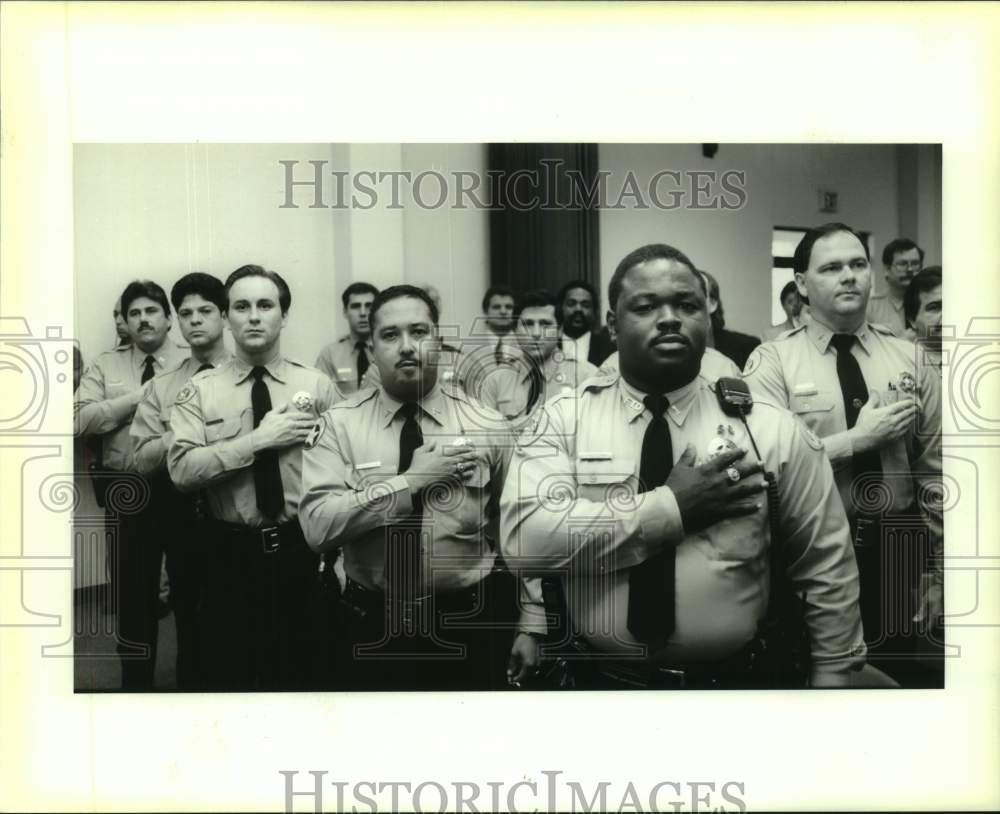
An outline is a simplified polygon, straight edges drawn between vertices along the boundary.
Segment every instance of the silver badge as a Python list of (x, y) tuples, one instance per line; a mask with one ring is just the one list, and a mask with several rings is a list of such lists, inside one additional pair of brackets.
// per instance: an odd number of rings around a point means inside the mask
[(306, 391), (299, 391), (294, 394), (291, 400), (296, 409), (305, 412), (310, 411), (313, 401), (311, 394)]

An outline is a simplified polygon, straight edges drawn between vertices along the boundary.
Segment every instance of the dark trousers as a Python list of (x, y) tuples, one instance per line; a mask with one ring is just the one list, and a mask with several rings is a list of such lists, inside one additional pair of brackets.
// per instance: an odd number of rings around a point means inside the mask
[(473, 588), (457, 592), (437, 594), (418, 606), (402, 606), (389, 600), (383, 592), (368, 590), (349, 580), (344, 596), (346, 641), (349, 645), (347, 686), (358, 691), (413, 690), (459, 691), (464, 690), (494, 690), (506, 687), (506, 671), (517, 622), (517, 584), (513, 575), (504, 570), (494, 570)]
[(318, 556), (307, 547), (297, 520), (285, 524), (266, 541), (261, 531), (208, 520), (206, 527), (204, 574), (201, 609), (203, 658), (207, 689), (217, 691), (300, 690), (318, 689), (326, 635), (320, 606)]
[(868, 652), (868, 662), (894, 678), (903, 687), (932, 688), (944, 686), (942, 630), (929, 630), (925, 624), (918, 625), (913, 619), (918, 610), (921, 593), (921, 576), (926, 570), (929, 553), (929, 533), (916, 509), (896, 514), (857, 518), (852, 526), (855, 553), (860, 577), (860, 608)]
[(199, 529), (192, 500), (179, 494), (165, 476), (150, 480), (150, 500), (136, 513), (106, 511), (106, 523), (118, 533), (109, 535), (108, 562), (112, 601), (116, 618), (116, 646), (122, 665), (122, 690), (153, 691), (158, 639), (161, 564), (165, 555), (177, 633), (177, 687), (186, 690), (198, 689), (200, 685), (197, 608), (200, 588)]

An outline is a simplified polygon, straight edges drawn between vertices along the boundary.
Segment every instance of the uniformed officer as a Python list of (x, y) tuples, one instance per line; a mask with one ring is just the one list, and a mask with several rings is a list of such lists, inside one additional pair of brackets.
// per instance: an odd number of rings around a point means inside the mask
[[(545, 406), (550, 429), (514, 455), (501, 501), (501, 542), (507, 563), (525, 573), (563, 573), (571, 620), (582, 657), (573, 668), (585, 687), (743, 686), (750, 681), (752, 643), (768, 603), (770, 546), (776, 545), (789, 581), (805, 594), (804, 620), (811, 638), (812, 686), (848, 686), (863, 663), (862, 633), (857, 604), (857, 576), (846, 520), (821, 443), (784, 409), (758, 400), (746, 418), (754, 441), (740, 420), (723, 412), (714, 392), (699, 371), (709, 325), (705, 296), (691, 261), (674, 247), (653, 244), (633, 251), (620, 263), (609, 286), (610, 320), (617, 334), (622, 372), (589, 380), (578, 395), (559, 395)], [(755, 440), (767, 472), (776, 475), (779, 540), (771, 540), (761, 467), (751, 449)]]
[(564, 391), (571, 392), (581, 383), (597, 373), (597, 368), (585, 359), (578, 359), (562, 350), (561, 339), (555, 313), (555, 302), (546, 292), (538, 291), (525, 294), (519, 318), (521, 326), (518, 346), (522, 353), (512, 357), (510, 365), (498, 366), (493, 374), (483, 380), (477, 397), (487, 406), (496, 410), (512, 422), (516, 434), (520, 426), (531, 421), (532, 414), (539, 410), (549, 398)]
[(928, 266), (915, 275), (907, 289), (904, 299), (904, 308), (907, 326), (913, 331), (918, 348), (917, 364), (924, 363), (941, 374), (942, 356), (942, 343), (941, 326), (943, 309), (942, 304), (942, 272), (940, 266)]
[(897, 238), (885, 246), (882, 257), (886, 290), (880, 293), (871, 292), (867, 305), (867, 320), (885, 327), (897, 337), (912, 340), (915, 336), (906, 323), (904, 308), (904, 296), (910, 282), (923, 265), (924, 251), (918, 245), (908, 238)]
[[(867, 246), (860, 236), (845, 224), (833, 223), (806, 232), (793, 258), (796, 283), (811, 307), (812, 321), (755, 350), (743, 373), (754, 394), (786, 406), (822, 439), (833, 468), (842, 502), (853, 525), (855, 550), (861, 575), (862, 612), (872, 661), (905, 685), (936, 684), (943, 679), (934, 639), (928, 628), (938, 623), (942, 609), (942, 552), (940, 418), (940, 383), (935, 372), (915, 364), (916, 348), (912, 343), (894, 337), (886, 327), (866, 321), (866, 307), (871, 287), (871, 271)], [(918, 655), (927, 652), (931, 653), (931, 669)]]
[[(451, 386), (438, 384), (436, 366), (438, 313), (424, 290), (404, 284), (386, 289), (376, 297), (372, 311), (375, 359), (381, 373), (381, 386), (360, 391), (324, 414), (304, 453), (301, 520), (308, 544), (321, 553), (343, 549), (353, 666), (352, 686), (357, 689), (490, 689), (501, 685), (508, 660), (515, 680), (529, 671), (538, 659), (534, 635), (545, 631), (540, 598), (500, 568), (496, 542), (496, 506), (510, 454), (511, 439), (502, 418)], [(523, 608), (517, 616), (518, 594)]]
[(368, 385), (377, 386), (378, 371), (372, 364), (372, 350), (370, 320), (371, 305), (378, 292), (377, 287), (365, 282), (354, 282), (345, 289), (342, 295), (343, 311), (349, 327), (349, 333), (324, 347), (316, 360), (316, 367), (329, 376), (336, 386), (338, 398), (343, 398)]
[(75, 434), (101, 438), (102, 464), (91, 471), (100, 501), (105, 508), (107, 529), (117, 528), (117, 534), (108, 533), (106, 553), (111, 593), (115, 603), (117, 650), (121, 658), (123, 690), (152, 690), (155, 653), (150, 653), (144, 586), (159, 580), (160, 558), (151, 553), (146, 557), (136, 511), (144, 502), (147, 489), (135, 474), (135, 462), (129, 436), (129, 423), (144, 392), (144, 385), (158, 373), (176, 366), (187, 353), (170, 340), (171, 310), (162, 287), (150, 281), (137, 280), (127, 285), (120, 300), (132, 342), (99, 355), (86, 371), (74, 396)]
[[(137, 469), (149, 481), (151, 488), (150, 503), (143, 512), (144, 522), (143, 544), (151, 561), (165, 552), (177, 638), (176, 677), (178, 689), (193, 690), (200, 686), (200, 650), (198, 642), (199, 626), (197, 612), (200, 590), (200, 562), (202, 542), (193, 499), (177, 491), (167, 474), (167, 452), (172, 441), (171, 414), (178, 393), (195, 373), (217, 367), (231, 356), (224, 344), (222, 312), (226, 309), (226, 296), (223, 283), (213, 276), (197, 272), (183, 276), (172, 286), (171, 297), (181, 333), (191, 348), (191, 356), (172, 369), (156, 376), (147, 386), (144, 397), (137, 407), (130, 429)], [(147, 585), (147, 634), (155, 662), (157, 634), (156, 587)]]
[(298, 521), (303, 443), (319, 414), (334, 402), (334, 388), (328, 376), (281, 355), (280, 334), (287, 321), (292, 294), (280, 274), (249, 264), (228, 276), (225, 319), (235, 342), (235, 357), (217, 367), (197, 374), (179, 393), (170, 417), (174, 437), (167, 453), (170, 476), (181, 492), (204, 490), (210, 519), (203, 586), (203, 610), (206, 679), (211, 688), (234, 690), (306, 688), (316, 683), (320, 644), (317, 613), (318, 561), (304, 540)]

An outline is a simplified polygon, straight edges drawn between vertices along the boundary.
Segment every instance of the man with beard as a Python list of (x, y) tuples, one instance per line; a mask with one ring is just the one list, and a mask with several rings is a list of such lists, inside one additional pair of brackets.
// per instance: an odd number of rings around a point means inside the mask
[(306, 545), (298, 519), (302, 465), (302, 445), (320, 413), (335, 401), (334, 386), (325, 374), (282, 355), (280, 340), (290, 310), (291, 292), (280, 274), (247, 264), (227, 277), (225, 321), (233, 335), (236, 355), (215, 368), (198, 373), (179, 392), (170, 416), (174, 437), (167, 454), (171, 479), (183, 493), (203, 490), (208, 513), (202, 613), (206, 684), (213, 690), (288, 690), (316, 688), (323, 641), (320, 616), (318, 559)]
[(871, 295), (868, 303), (867, 318), (869, 322), (886, 326), (895, 336), (912, 340), (914, 335), (907, 327), (904, 309), (904, 296), (910, 282), (923, 265), (924, 251), (918, 245), (908, 238), (897, 238), (889, 243), (883, 251), (882, 258), (886, 287), (884, 292)]
[(402, 284), (382, 291), (373, 303), (372, 318), (375, 358), (381, 374), (381, 387), (363, 390), (324, 413), (308, 443), (304, 459), (301, 519), (309, 546), (323, 554), (342, 549), (347, 580), (344, 598), (350, 610), (348, 633), (353, 650), (351, 687), (358, 690), (459, 690), (496, 689), (504, 684), (505, 667), (513, 682), (527, 676), (538, 658), (535, 636), (545, 631), (543, 610), (527, 601), (527, 588), (502, 567), (496, 545), (496, 507), (513, 443), (501, 417), (453, 386), (439, 384), (436, 362), (440, 344), (437, 309), (424, 289)]
[(808, 298), (812, 319), (805, 325), (757, 348), (742, 373), (755, 395), (785, 405), (820, 438), (833, 466), (842, 502), (852, 524), (853, 540), (861, 581), (861, 609), (871, 660), (905, 686), (939, 687), (943, 679), (940, 644), (935, 633), (943, 612), (943, 529), (941, 512), (940, 379), (934, 371), (915, 364), (913, 343), (894, 337), (888, 327), (865, 320), (872, 275), (867, 245), (860, 235), (843, 223), (832, 223), (807, 231), (792, 257), (799, 293)]
[(593, 286), (585, 280), (573, 280), (563, 286), (556, 298), (556, 315), (561, 328), (563, 352), (575, 359), (588, 362), (595, 367), (600, 367), (615, 349), (606, 329), (597, 330), (599, 299)]
[(940, 374), (942, 361), (941, 339), (942, 301), (942, 275), (940, 266), (928, 266), (916, 274), (907, 289), (904, 299), (904, 309), (908, 327), (914, 332), (918, 346), (922, 352), (919, 361), (932, 367)]
[[(148, 647), (144, 593), (145, 577), (142, 539), (136, 516), (118, 503), (124, 494), (142, 495), (144, 490), (137, 475), (128, 426), (145, 392), (145, 385), (157, 374), (174, 367), (184, 359), (186, 352), (167, 339), (171, 324), (171, 311), (163, 288), (149, 280), (136, 280), (126, 287), (120, 300), (132, 342), (99, 355), (83, 375), (74, 400), (74, 427), (76, 434), (101, 438), (103, 468), (94, 472), (96, 490), (105, 504), (107, 530), (117, 528), (118, 534), (106, 534), (110, 590), (116, 615), (117, 650), (121, 658), (123, 690), (150, 690), (153, 685), (153, 664)], [(158, 579), (161, 562), (155, 561), (155, 574)]]
[(212, 275), (195, 272), (180, 278), (171, 289), (171, 299), (182, 335), (191, 347), (191, 356), (176, 367), (153, 378), (137, 408), (130, 429), (137, 469), (149, 481), (151, 488), (150, 503), (142, 514), (146, 626), (144, 642), (150, 646), (150, 670), (155, 663), (157, 636), (156, 599), (160, 557), (165, 553), (177, 638), (176, 669), (177, 687), (182, 690), (199, 690), (201, 677), (197, 611), (200, 587), (200, 560), (203, 542), (193, 499), (178, 492), (167, 474), (167, 452), (173, 439), (171, 413), (178, 393), (194, 374), (219, 366), (230, 357), (223, 340), (223, 312), (227, 306), (224, 284)]
[[(792, 587), (805, 592), (804, 619), (811, 635), (811, 686), (849, 686), (863, 663), (862, 633), (857, 606), (857, 574), (850, 546), (847, 521), (835, 491), (832, 471), (818, 440), (784, 410), (765, 402), (755, 402), (744, 423), (723, 411), (708, 382), (698, 374), (709, 328), (706, 298), (693, 263), (676, 248), (659, 244), (640, 247), (622, 260), (609, 283), (609, 321), (618, 339), (621, 372), (588, 381), (578, 395), (558, 396), (545, 406), (549, 428), (515, 455), (501, 500), (501, 543), (508, 564), (525, 574), (561, 574), (580, 659), (573, 666), (579, 688), (737, 687), (750, 685), (753, 641), (768, 604), (770, 546), (780, 546), (780, 561)], [(762, 468), (777, 476), (776, 517), (770, 525)], [(769, 539), (770, 526), (780, 529), (781, 539)]]
[(366, 386), (376, 386), (378, 371), (371, 364), (372, 345), (369, 321), (372, 301), (378, 292), (377, 288), (367, 282), (354, 282), (345, 289), (342, 295), (343, 313), (348, 323), (349, 333), (324, 347), (317, 358), (316, 367), (328, 375), (337, 387), (338, 398), (343, 398)]

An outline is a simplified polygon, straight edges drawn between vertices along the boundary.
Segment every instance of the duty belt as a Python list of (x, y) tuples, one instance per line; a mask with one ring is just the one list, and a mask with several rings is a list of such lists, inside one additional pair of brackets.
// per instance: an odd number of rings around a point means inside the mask
[(242, 545), (249, 541), (251, 550), (267, 555), (275, 554), (305, 545), (303, 534), (298, 521), (294, 520), (278, 525), (255, 528), (213, 519), (207, 521), (210, 529), (219, 532), (222, 536), (219, 542), (229, 542), (238, 541)]

